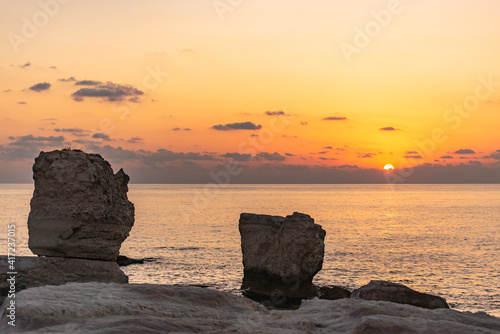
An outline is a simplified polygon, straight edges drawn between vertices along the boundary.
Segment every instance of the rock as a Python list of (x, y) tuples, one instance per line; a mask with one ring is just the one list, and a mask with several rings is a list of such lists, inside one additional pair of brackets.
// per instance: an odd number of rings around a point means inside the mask
[(318, 291), (320, 299), (333, 300), (345, 298), (350, 298), (351, 294), (351, 291), (341, 287), (337, 286), (321, 286), (323, 287), (319, 287)]
[[(243, 297), (208, 289), (191, 287), (179, 287), (145, 284), (132, 284), (71, 283), (61, 286), (48, 286), (24, 290), (19, 293), (16, 300), (16, 329), (22, 331), (43, 329), (50, 333), (72, 333), (81, 332), (104, 333), (181, 333), (205, 332), (218, 328), (226, 328), (231, 326), (249, 313), (254, 313), (258, 317), (269, 313), (265, 307)], [(0, 326), (0, 332), (8, 328), (4, 314)]]
[(113, 261), (117, 259), (121, 244), (127, 238), (134, 223), (134, 206), (127, 198), (129, 177), (121, 170), (114, 175), (110, 164), (97, 154), (87, 154), (81, 151), (68, 150), (41, 152), (33, 167), (35, 186), (28, 222), (29, 234), (29, 247), (34, 254), (45, 256), (92, 259)]
[(239, 222), (239, 229), (241, 236), (241, 244), (243, 257), (244, 275), (242, 287), (246, 296), (259, 301), (268, 301), (271, 305), (289, 307), (288, 303), (297, 304), (301, 299), (317, 296), (317, 289), (312, 283), (313, 276), (322, 268), (324, 253), (324, 240), (326, 233), (320, 225), (314, 224), (314, 220), (308, 215), (294, 212), (291, 216), (285, 217), (242, 213)]
[(372, 300), (387, 301), (402, 304), (407, 304), (423, 308), (431, 309), (442, 308), (450, 308), (444, 298), (428, 294), (415, 291), (403, 285), (384, 281), (371, 281), (370, 283), (360, 288), (353, 291), (350, 298), (359, 298), (367, 300)]
[[(16, 292), (27, 288), (48, 285), (61, 285), (70, 282), (94, 282), (117, 283), (128, 283), (128, 278), (120, 269), (116, 262), (48, 257), (23, 257), (19, 256), (15, 258), (15, 266), (17, 273), (15, 280)], [(11, 275), (7, 275), (8, 269), (7, 256), (0, 256), (0, 296), (1, 302), (6, 297), (9, 290), (9, 286), (6, 280)]]
[[(275, 310), (269, 311), (255, 302), (226, 292), (190, 287), (176, 287), (161, 285), (86, 283), (71, 283), (61, 286), (47, 286), (23, 290), (16, 297), (16, 331), (26, 333), (92, 333), (96, 334), (119, 333), (194, 333), (301, 334), (305, 333), (360, 334), (408, 333), (417, 334), (498, 334), (500, 330), (500, 319), (481, 313), (460, 312), (448, 309), (438, 309), (432, 310), (382, 301), (370, 301), (352, 298), (333, 300), (314, 299), (303, 301), (299, 309), (292, 311)], [(0, 309), (0, 333), (8, 333), (12, 328), (8, 324), (7, 302)]]
[(127, 266), (133, 264), (142, 264), (144, 263), (144, 259), (135, 259), (127, 257), (128, 256), (119, 255), (116, 261), (119, 266)]

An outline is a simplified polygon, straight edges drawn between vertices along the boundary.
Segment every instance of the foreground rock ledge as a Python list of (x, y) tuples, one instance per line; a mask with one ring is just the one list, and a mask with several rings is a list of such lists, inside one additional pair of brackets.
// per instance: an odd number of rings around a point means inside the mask
[(312, 282), (314, 275), (321, 270), (324, 256), (324, 240), (326, 233), (309, 215), (296, 212), (286, 217), (242, 213), (239, 222), (239, 229), (241, 236), (241, 244), (243, 257), (244, 275), (242, 288), (247, 296), (256, 300), (269, 302), (275, 306), (288, 306), (285, 304), (300, 302), (300, 299), (317, 296), (317, 291)]
[[(500, 330), (500, 319), (481, 313), (460, 312), (448, 309), (427, 309), (381, 301), (371, 301), (348, 298), (331, 301), (315, 299), (304, 301), (298, 310), (292, 311), (268, 310), (259, 304), (245, 298), (214, 290), (190, 287), (178, 287), (158, 285), (86, 283), (72, 283), (61, 286), (48, 286), (23, 290), (16, 297), (16, 331), (27, 333), (131, 333), (217, 333), (288, 334), (319, 333), (376, 334), (381, 333), (444, 334), (497, 334)], [(6, 302), (1, 307), (0, 333), (9, 333), (12, 328), (7, 325)]]
[[(15, 265), (17, 272), (15, 279), (16, 290), (19, 291), (27, 288), (48, 285), (62, 285), (71, 282), (93, 282), (116, 283), (128, 283), (128, 278), (119, 268), (118, 264), (114, 262), (77, 259), (37, 257), (25, 257), (17, 256)], [(0, 300), (2, 303), (9, 290), (8, 275), (7, 276), (8, 269), (7, 256), (0, 256)]]
[(28, 222), (29, 234), (29, 247), (34, 254), (45, 256), (78, 258), (116, 261), (122, 243), (128, 236), (134, 222), (134, 206), (127, 198), (129, 177), (121, 170), (114, 174), (110, 164), (97, 154), (89, 154), (76, 150), (57, 150), (50, 152), (41, 152), (33, 167), (35, 186)]

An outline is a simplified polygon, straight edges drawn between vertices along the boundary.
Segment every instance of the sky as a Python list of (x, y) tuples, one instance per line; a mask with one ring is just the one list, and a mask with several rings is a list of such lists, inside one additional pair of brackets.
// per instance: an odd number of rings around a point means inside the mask
[[(133, 183), (493, 183), (500, 182), (500, 134), (499, 127), (500, 97), (500, 19), (500, 2), (493, 0), (388, 0), (306, 0), (194, 0), (102, 1), (54, 0), (24, 1), (5, 0), (0, 3), (0, 183), (32, 182), (31, 166), (40, 152), (70, 147), (100, 154), (116, 169), (124, 168)], [(395, 169), (384, 171), (388, 163)]]

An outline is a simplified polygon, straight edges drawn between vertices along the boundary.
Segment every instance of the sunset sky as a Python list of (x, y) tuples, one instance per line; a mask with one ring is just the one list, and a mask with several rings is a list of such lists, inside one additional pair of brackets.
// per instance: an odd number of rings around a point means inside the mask
[[(18, 1), (8, 0), (0, 2), (0, 182), (31, 182), (33, 160), (40, 152), (69, 147), (102, 154), (116, 170), (123, 167), (134, 183), (206, 183), (239, 163), (238, 171), (228, 183), (337, 183), (408, 182), (500, 182), (500, 39), (499, 0), (410, 0), (392, 1), (290, 0), (282, 1), (246, 0), (132, 1), (60, 0)], [(382, 168), (389, 163), (396, 169), (388, 174)]]

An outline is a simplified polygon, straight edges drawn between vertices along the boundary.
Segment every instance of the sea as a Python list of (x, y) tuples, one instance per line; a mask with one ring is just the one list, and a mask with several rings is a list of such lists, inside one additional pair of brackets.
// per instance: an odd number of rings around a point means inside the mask
[[(151, 185), (130, 184), (128, 194), (136, 209), (135, 224), (128, 239), (122, 245), (121, 254), (131, 257), (148, 259), (145, 263), (122, 267), (132, 283), (195, 285), (240, 294), (243, 271), (238, 222), (241, 212), (285, 216), (297, 212), (309, 214), (326, 232), (323, 269), (314, 277), (316, 285), (337, 285), (352, 289), (365, 285), (371, 280), (385, 280), (403, 284), (416, 290), (444, 297), (453, 309), (462, 311), (483, 312), (500, 317), (500, 185), (445, 184), (420, 185), (410, 184), (388, 185), (177, 185), (170, 184)], [(0, 184), (0, 218), (3, 226), (0, 235), (1, 255), (7, 252), (7, 225), (16, 224), (17, 255), (33, 255), (28, 248), (27, 220), (33, 188), (32, 184)]]

